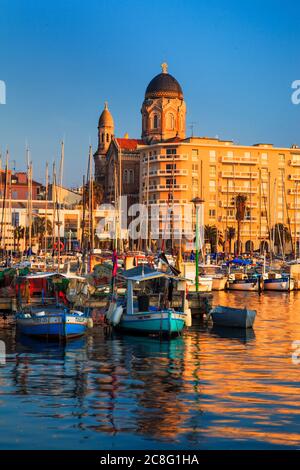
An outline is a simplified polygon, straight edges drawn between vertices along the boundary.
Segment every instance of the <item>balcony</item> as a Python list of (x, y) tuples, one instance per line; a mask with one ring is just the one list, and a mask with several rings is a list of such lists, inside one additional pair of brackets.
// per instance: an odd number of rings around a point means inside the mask
[(258, 164), (258, 157), (255, 157), (253, 156), (249, 158), (250, 157), (240, 156), (222, 156), (221, 158), (221, 162), (224, 163), (237, 163), (241, 164), (254, 165)]
[(300, 174), (297, 174), (293, 175), (288, 175), (289, 180), (298, 181), (300, 181)]
[[(228, 221), (229, 222), (236, 222), (236, 218), (235, 215), (231, 215), (229, 216), (223, 215), (222, 217), (222, 221), (224, 222)], [(256, 222), (258, 219), (259, 218), (252, 216), (254, 217), (245, 217), (245, 218), (242, 223)]]
[(300, 167), (300, 158), (299, 160), (297, 159), (293, 160), (289, 160), (289, 162), (290, 166), (299, 167)]
[[(228, 208), (234, 208), (235, 206), (235, 202), (234, 200), (232, 201), (219, 201), (219, 207)], [(257, 208), (259, 203), (251, 201), (247, 201), (246, 206), (252, 208)]]
[[(188, 160), (188, 155), (175, 154), (171, 154), (169, 155), (153, 155), (149, 157), (149, 162), (164, 161), (184, 161)], [(143, 160), (144, 163), (148, 163), (148, 157), (144, 157)]]
[(240, 179), (257, 179), (258, 177), (258, 172), (235, 172), (227, 171), (223, 171), (222, 170), (221, 175), (223, 178)]
[(253, 188), (241, 186), (229, 186), (227, 189), (227, 186), (223, 186), (222, 185), (221, 190), (223, 193), (237, 193), (235, 194), (241, 193), (245, 193), (256, 194), (257, 192), (257, 188)]
[(188, 189), (188, 185), (184, 184), (165, 185), (159, 184), (157, 185), (150, 185), (149, 188), (149, 192), (158, 191), (171, 191), (176, 190), (185, 191)]
[(300, 195), (300, 188), (295, 188), (291, 189), (288, 189), (288, 194), (293, 195)]
[[(188, 176), (188, 170), (184, 169), (160, 169), (156, 170), (150, 170), (149, 173), (149, 177), (166, 176)], [(143, 175), (144, 178), (148, 177), (147, 176), (147, 172), (144, 172)]]

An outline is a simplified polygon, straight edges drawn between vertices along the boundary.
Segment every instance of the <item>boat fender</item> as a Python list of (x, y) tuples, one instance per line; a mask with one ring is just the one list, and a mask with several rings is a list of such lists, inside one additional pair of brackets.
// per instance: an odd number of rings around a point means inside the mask
[(120, 304), (114, 311), (111, 318), (111, 322), (113, 325), (114, 326), (118, 325), (121, 319), (121, 317), (123, 312), (123, 308)]
[(112, 315), (117, 306), (115, 301), (111, 301), (113, 302), (110, 302), (109, 307), (105, 315), (108, 322), (112, 321), (111, 320)]
[(88, 318), (87, 321), (87, 328), (93, 328), (93, 319), (92, 318)]
[(191, 308), (190, 310), (189, 306), (187, 298), (185, 302), (185, 307), (184, 311), (185, 315), (185, 323), (186, 327), (191, 327), (192, 325), (192, 319)]

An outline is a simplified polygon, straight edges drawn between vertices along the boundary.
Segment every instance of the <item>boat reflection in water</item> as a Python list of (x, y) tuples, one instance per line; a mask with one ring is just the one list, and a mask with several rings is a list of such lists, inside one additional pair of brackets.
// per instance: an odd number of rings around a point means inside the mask
[(257, 312), (254, 330), (209, 329), (197, 320), (183, 335), (170, 341), (149, 337), (137, 337), (116, 332), (109, 336), (99, 327), (93, 329), (84, 337), (63, 345), (37, 342), (28, 338), (16, 338), (13, 329), (0, 331), (0, 339), (5, 341), (8, 353), (5, 366), (0, 366), (0, 448), (18, 448), (87, 449), (222, 449), (271, 449), (300, 447), (300, 381), (299, 366), (292, 361), (292, 342), (300, 337), (300, 292), (253, 294), (245, 292), (220, 292), (214, 294), (214, 303), (235, 307), (250, 304)]

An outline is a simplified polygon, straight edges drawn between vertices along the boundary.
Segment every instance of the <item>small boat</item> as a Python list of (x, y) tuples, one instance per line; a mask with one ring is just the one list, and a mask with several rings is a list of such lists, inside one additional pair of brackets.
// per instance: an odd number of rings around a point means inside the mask
[(228, 290), (251, 291), (258, 292), (262, 290), (262, 286), (261, 277), (257, 275), (246, 274), (239, 272), (237, 273), (231, 273), (228, 277), (227, 286), (226, 286)]
[(269, 272), (265, 274), (263, 278), (264, 286), (264, 290), (273, 291), (290, 291), (294, 289), (294, 279), (288, 274), (278, 273), (271, 271), (269, 271)]
[[(142, 266), (142, 274), (136, 274), (136, 268), (124, 272), (124, 279), (126, 282), (126, 295), (124, 299), (113, 298), (106, 313), (106, 319), (109, 324), (118, 329), (133, 333), (144, 334), (153, 334), (163, 336), (178, 336), (186, 325), (191, 321), (191, 315), (186, 298), (186, 288), (184, 280), (165, 272), (147, 269), (145, 273)], [(182, 309), (176, 309), (172, 308), (171, 291), (173, 291), (173, 285), (177, 282), (181, 285), (176, 288), (181, 291), (183, 303)], [(151, 292), (153, 292), (154, 288), (160, 292), (157, 304), (150, 305)]]
[(214, 327), (219, 327), (242, 328), (252, 328), (255, 320), (256, 314), (256, 310), (250, 310), (245, 307), (244, 309), (229, 307), (218, 305), (211, 310), (208, 315), (208, 319), (212, 318), (213, 323)]
[(42, 337), (49, 339), (65, 339), (83, 335), (87, 330), (89, 319), (87, 315), (81, 311), (73, 310), (63, 306), (53, 307), (45, 307), (24, 309), (16, 314), (16, 323), (18, 331), (23, 334), (30, 336)]

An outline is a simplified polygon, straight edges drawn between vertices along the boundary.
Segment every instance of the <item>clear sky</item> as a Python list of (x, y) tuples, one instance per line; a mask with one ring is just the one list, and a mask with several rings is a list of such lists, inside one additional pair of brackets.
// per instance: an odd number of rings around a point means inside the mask
[(160, 70), (160, 63), (168, 61), (169, 72), (176, 77), (182, 86), (187, 106), (187, 124), (194, 122), (194, 134), (232, 139), (238, 143), (251, 144), (259, 142), (269, 142), (283, 146), (300, 143), (300, 107), (291, 103), (291, 83), (300, 77), (300, 30), (299, 26), (300, 2), (287, 0), (150, 0), (0, 0), (0, 79), (7, 83), (7, 105), (0, 105), (0, 148), (3, 154), (8, 146), (11, 157), (22, 170), (25, 166), (25, 144), (29, 143), (36, 178), (42, 178), (46, 161), (51, 162), (59, 157), (60, 140), (65, 139), (65, 183), (71, 185), (79, 184), (86, 169), (89, 143), (96, 149), (97, 137), (97, 121), (106, 99), (115, 121), (117, 135), (122, 137), (127, 131), (130, 137), (140, 137), (141, 129), (140, 109), (147, 84)]

